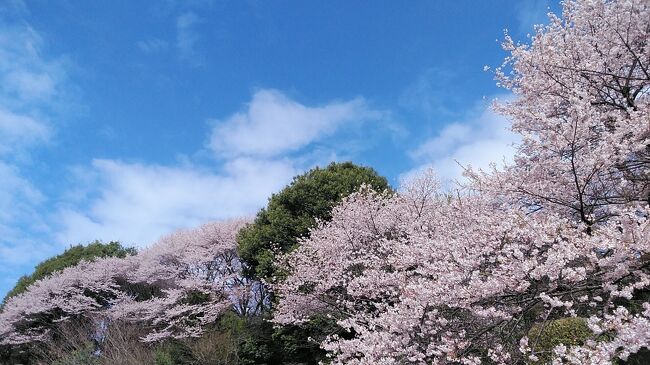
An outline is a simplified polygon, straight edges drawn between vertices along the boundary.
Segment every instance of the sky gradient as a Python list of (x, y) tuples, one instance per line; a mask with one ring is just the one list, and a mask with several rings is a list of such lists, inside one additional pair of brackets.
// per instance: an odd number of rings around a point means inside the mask
[(0, 297), (24, 274), (29, 273), (36, 263), (73, 245), (99, 239), (143, 247), (175, 229), (195, 226), (207, 221), (252, 214), (266, 203), (267, 198), (289, 182), (291, 177), (317, 165), (346, 160), (373, 167), (396, 187), (402, 177), (431, 165), (445, 181), (460, 177), (460, 164), (481, 167), (510, 157), (515, 139), (507, 129), (507, 122), (489, 110), (490, 101), (512, 97), (498, 87), (484, 66), (498, 66), (505, 56), (499, 45), (506, 27), (513, 38), (525, 42), (535, 23), (544, 23), (548, 10), (558, 12), (558, 3), (549, 1), (287, 1), (158, 1), (1, 1), (0, 7)]

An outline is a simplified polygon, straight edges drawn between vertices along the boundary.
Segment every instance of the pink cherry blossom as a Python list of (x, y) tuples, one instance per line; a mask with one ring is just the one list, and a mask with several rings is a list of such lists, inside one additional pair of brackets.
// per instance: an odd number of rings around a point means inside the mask
[(138, 323), (149, 331), (142, 341), (156, 341), (164, 338), (199, 337), (204, 326), (215, 321), (223, 312), (232, 308), (244, 314), (255, 310), (266, 298), (254, 298), (257, 284), (246, 279), (241, 275), (241, 263), (236, 253), (235, 237), (240, 228), (247, 223), (247, 218), (229, 221), (209, 223), (195, 229), (178, 231), (163, 238), (157, 243), (133, 256), (122, 258), (109, 258), (86, 262), (63, 270), (30, 286), (26, 292), (9, 300), (0, 314), (0, 336), (4, 345), (48, 340), (48, 333), (52, 325), (62, 321), (97, 318)]
[[(297, 250), (282, 259), (290, 276), (275, 288), (281, 298), (273, 320), (279, 324), (300, 324), (317, 313), (335, 317), (348, 336), (331, 336), (320, 345), (331, 352), (334, 364), (507, 364), (540, 359), (539, 338), (526, 338), (533, 323), (543, 326), (550, 320), (576, 316), (589, 319), (595, 335), (582, 346), (555, 348), (556, 361), (600, 364), (627, 357), (648, 345), (648, 302), (641, 313), (630, 313), (625, 304), (641, 300), (636, 294), (650, 287), (650, 75), (650, 4), (643, 0), (582, 0), (565, 2), (562, 17), (551, 15), (549, 26), (539, 26), (530, 44), (516, 44), (508, 35), (503, 47), (511, 54), (496, 72), (497, 81), (516, 95), (515, 101), (494, 104), (497, 111), (511, 119), (512, 129), (523, 137), (512, 165), (490, 171), (466, 171), (470, 181), (464, 189), (453, 193), (439, 190), (431, 172), (403, 187), (397, 195), (387, 196), (362, 189), (334, 209), (332, 221), (315, 228)], [(612, 334), (612, 340), (596, 340), (599, 328)]]

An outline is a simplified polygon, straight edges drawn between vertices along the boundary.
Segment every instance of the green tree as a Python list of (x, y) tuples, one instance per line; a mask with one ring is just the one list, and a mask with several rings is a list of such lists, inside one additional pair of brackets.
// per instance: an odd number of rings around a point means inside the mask
[(57, 271), (63, 270), (65, 268), (77, 265), (80, 261), (85, 260), (89, 261), (99, 257), (124, 257), (128, 255), (132, 255), (136, 253), (135, 248), (125, 248), (118, 242), (103, 243), (98, 240), (86, 245), (78, 245), (70, 247), (61, 254), (48, 259), (38, 264), (32, 274), (21, 277), (13, 288), (8, 292), (3, 301), (4, 304), (8, 299), (25, 291), (33, 283)]
[(275, 254), (289, 252), (296, 246), (298, 238), (307, 235), (310, 228), (314, 227), (317, 220), (330, 220), (332, 208), (345, 197), (358, 190), (362, 184), (367, 184), (379, 191), (391, 189), (386, 179), (378, 175), (374, 169), (356, 165), (350, 162), (332, 163), (325, 168), (315, 168), (302, 175), (294, 177), (292, 183), (270, 198), (267, 207), (259, 211), (254, 222), (240, 231), (238, 238), (238, 249), (241, 257), (248, 265), (248, 276), (269, 279), (278, 274), (274, 264)]
[[(263, 278), (268, 280), (281, 275), (274, 263), (276, 254), (289, 252), (296, 247), (299, 238), (308, 235), (309, 229), (314, 227), (317, 221), (327, 221), (331, 219), (331, 209), (345, 197), (356, 191), (365, 183), (377, 191), (392, 190), (385, 178), (378, 175), (374, 169), (356, 165), (350, 162), (332, 163), (325, 168), (315, 168), (301, 175), (295, 177), (291, 183), (281, 191), (270, 198), (267, 207), (259, 211), (254, 222), (241, 230), (237, 238), (239, 254), (247, 265), (247, 275), (254, 278)], [(321, 360), (325, 360), (325, 352), (319, 347), (318, 342), (308, 338), (320, 338), (338, 331), (338, 327), (333, 321), (322, 318), (314, 318), (303, 327), (289, 326), (275, 329), (268, 320), (270, 313), (265, 313), (258, 317), (246, 320), (249, 335), (239, 344), (240, 364), (280, 363), (316, 364)]]

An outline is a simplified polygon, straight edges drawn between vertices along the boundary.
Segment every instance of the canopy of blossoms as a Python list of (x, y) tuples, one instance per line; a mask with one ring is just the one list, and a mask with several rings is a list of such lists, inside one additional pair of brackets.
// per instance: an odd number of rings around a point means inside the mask
[(102, 258), (65, 269), (30, 286), (26, 292), (10, 299), (0, 313), (0, 337), (3, 344), (16, 344), (49, 340), (52, 328), (57, 322), (80, 320), (121, 320), (140, 324), (149, 331), (142, 341), (156, 341), (164, 338), (199, 337), (206, 324), (212, 323), (220, 314), (234, 306), (241, 312), (248, 310), (251, 302), (249, 284), (241, 275), (241, 265), (236, 254), (235, 234), (249, 221), (240, 219), (230, 221), (210, 223), (195, 229), (179, 231), (163, 238), (159, 242), (135, 255), (124, 258)]
[[(512, 165), (491, 171), (466, 171), (470, 183), (456, 193), (441, 192), (431, 172), (409, 183), (395, 197), (362, 190), (335, 209), (332, 221), (319, 225), (296, 251), (284, 258), (289, 277), (276, 288), (282, 298), (273, 320), (279, 324), (300, 324), (316, 314), (333, 316), (346, 333), (329, 337), (321, 345), (331, 352), (334, 364), (508, 364), (545, 359), (576, 364), (609, 364), (613, 358), (625, 359), (643, 347), (650, 347), (650, 305), (647, 294), (650, 280), (650, 4), (645, 0), (565, 0), (562, 17), (551, 16), (549, 26), (539, 26), (530, 44), (517, 44), (507, 35), (503, 46), (510, 55), (495, 73), (499, 84), (515, 93), (514, 102), (494, 105), (497, 111), (510, 118), (513, 130), (523, 137)], [(539, 329), (565, 317), (583, 321), (591, 334), (579, 344), (542, 349)]]
[[(320, 345), (330, 353), (332, 364), (514, 364), (542, 362), (581, 364), (610, 364), (615, 358), (625, 360), (650, 343), (650, 4), (647, 0), (566, 0), (561, 16), (550, 15), (549, 25), (538, 27), (529, 44), (516, 44), (507, 34), (503, 46), (510, 56), (494, 71), (498, 83), (515, 94), (511, 102), (494, 104), (495, 109), (511, 121), (511, 129), (522, 136), (512, 165), (489, 171), (466, 170), (467, 184), (453, 192), (441, 190), (432, 171), (405, 184), (397, 194), (377, 193), (365, 187), (334, 208), (331, 221), (320, 224), (278, 263), (286, 272), (286, 278), (273, 287), (279, 298), (272, 320), (279, 325), (300, 324), (319, 314), (334, 318), (343, 331), (326, 338)], [(233, 308), (241, 314), (255, 313), (268, 302), (262, 284), (245, 279), (236, 250), (235, 235), (248, 221), (232, 220), (174, 233), (133, 257), (100, 259), (68, 268), (30, 286), (26, 292), (10, 299), (0, 314), (0, 344), (18, 344), (50, 340), (58, 322), (94, 320), (133, 322), (147, 329), (143, 341), (198, 336), (225, 311)], [(573, 342), (544, 346), (543, 332), (559, 323), (575, 323), (584, 327), (585, 336)]]

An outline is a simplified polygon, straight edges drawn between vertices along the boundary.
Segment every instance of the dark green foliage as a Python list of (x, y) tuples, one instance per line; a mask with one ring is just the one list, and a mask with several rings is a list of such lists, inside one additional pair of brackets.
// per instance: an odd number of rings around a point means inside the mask
[(105, 244), (99, 241), (95, 241), (87, 245), (82, 245), (72, 246), (61, 254), (46, 260), (36, 266), (34, 272), (30, 275), (21, 277), (13, 289), (9, 291), (5, 297), (3, 302), (14, 296), (24, 292), (28, 286), (41, 279), (57, 271), (76, 265), (83, 260), (92, 260), (98, 257), (124, 257), (128, 255), (132, 255), (136, 252), (134, 248), (126, 248), (117, 242), (110, 242)]
[[(233, 362), (218, 362), (225, 364), (251, 365), (258, 364), (294, 364), (315, 365), (322, 361), (326, 360), (326, 352), (319, 348), (319, 344), (327, 334), (333, 334), (340, 330), (333, 319), (320, 316), (314, 318), (302, 326), (292, 326), (276, 327), (269, 321), (270, 313), (258, 316), (245, 318), (233, 313), (229, 313), (221, 318), (217, 327), (212, 331), (213, 335), (217, 333), (229, 339), (230, 345), (224, 343), (223, 338), (220, 346), (227, 349), (232, 345), (237, 355), (232, 357), (232, 350), (229, 359), (237, 359)], [(218, 342), (212, 339), (213, 344)], [(198, 348), (195, 344), (192, 348)], [(221, 358), (227, 358), (222, 355)], [(311, 336), (312, 340), (308, 340)]]
[(189, 347), (185, 344), (179, 341), (171, 341), (157, 348), (155, 352), (155, 365), (188, 365), (195, 364), (195, 360)]
[(88, 347), (83, 349), (77, 350), (72, 352), (67, 356), (54, 362), (53, 365), (92, 365), (96, 364), (99, 365), (100, 361), (98, 357), (94, 355), (94, 351), (93, 347), (89, 345)]
[(167, 351), (167, 349), (162, 347), (155, 351), (155, 365), (174, 365), (178, 363), (174, 361), (171, 352)]
[(19, 364), (23, 364), (27, 365), (33, 363), (32, 358), (33, 360), (32, 350), (29, 345), (12, 346), (6, 345), (0, 345), (0, 365)]
[(266, 364), (281, 364), (293, 361), (286, 361), (281, 349), (273, 339), (273, 327), (271, 323), (266, 321), (261, 317), (245, 318), (233, 312), (228, 312), (221, 317), (214, 327), (209, 329), (199, 338), (180, 341), (170, 341), (156, 347), (155, 352), (155, 365), (243, 365)]
[[(270, 198), (267, 207), (261, 210), (253, 223), (240, 231), (237, 239), (239, 254), (247, 264), (249, 276), (271, 280), (282, 276), (282, 272), (275, 267), (274, 263), (276, 254), (289, 252), (296, 247), (299, 238), (307, 236), (310, 229), (315, 226), (317, 221), (330, 221), (332, 208), (347, 196), (356, 191), (365, 183), (377, 191), (391, 190), (387, 180), (376, 173), (373, 169), (356, 165), (350, 162), (329, 164), (325, 169), (316, 168), (294, 178), (291, 184)], [(246, 319), (246, 334), (239, 342), (239, 356), (241, 364), (274, 364), (278, 363), (315, 364), (325, 359), (325, 352), (317, 345), (326, 335), (339, 331), (334, 321), (324, 318), (315, 318), (302, 326), (290, 326), (275, 328), (268, 321), (269, 313), (260, 316)]]
[(231, 313), (221, 318), (219, 325), (219, 331), (228, 334), (232, 340), (237, 352), (237, 362), (232, 364), (244, 365), (263, 364), (281, 364), (281, 354), (272, 339), (273, 329), (272, 324), (264, 319), (266, 317), (260, 316), (246, 318), (233, 313)]
[(645, 365), (650, 364), (650, 349), (647, 347), (645, 347), (640, 349), (637, 353), (633, 354), (628, 357), (627, 361), (619, 361), (619, 365)]
[[(644, 289), (639, 290), (635, 290), (633, 298), (627, 302), (625, 306), (631, 313), (635, 314), (639, 313), (643, 311), (643, 303), (650, 302), (650, 290)], [(621, 365), (641, 365), (650, 364), (650, 348), (644, 347), (639, 350), (636, 354), (633, 354), (628, 357), (627, 361), (619, 361), (618, 363)]]
[(120, 287), (127, 293), (132, 296), (134, 296), (137, 300), (141, 301), (150, 299), (155, 296), (160, 296), (162, 292), (160, 286), (154, 284), (144, 283), (143, 282), (135, 283), (124, 280), (118, 278), (117, 282)]
[[(335, 325), (333, 321), (322, 318), (316, 318), (303, 327), (292, 326), (288, 327), (274, 328), (272, 323), (268, 321), (270, 314), (245, 318), (231, 311), (221, 318), (215, 328), (210, 331), (191, 345), (195, 359), (199, 357), (199, 349), (208, 347), (207, 345), (221, 349), (220, 354), (214, 356), (210, 364), (250, 365), (261, 364), (295, 364), (316, 365), (320, 360), (325, 360), (325, 352), (321, 350), (316, 342), (306, 340), (309, 336), (314, 335), (314, 339), (323, 339), (317, 336), (320, 336)], [(209, 362), (204, 360), (201, 364)]]
[[(528, 333), (529, 345), (533, 347), (540, 360), (534, 364), (551, 364), (553, 357), (553, 349), (560, 344), (566, 345), (567, 347), (584, 345), (585, 341), (591, 337), (594, 333), (588, 328), (586, 318), (576, 317), (571, 317), (548, 321), (544, 327), (539, 323), (532, 326)], [(619, 359), (613, 361), (612, 364), (621, 365), (633, 365), (650, 364), (650, 350), (647, 348), (642, 348), (635, 354), (630, 355), (626, 362)], [(602, 334), (596, 337), (595, 341), (609, 341), (613, 339), (614, 333)]]
[(186, 297), (181, 300), (181, 302), (190, 305), (196, 305), (208, 302), (210, 299), (210, 295), (199, 291), (193, 291), (188, 293)]
[(358, 166), (350, 162), (332, 163), (323, 169), (315, 168), (304, 174), (294, 178), (291, 184), (270, 198), (268, 206), (260, 211), (252, 224), (241, 230), (238, 239), (238, 249), (241, 256), (248, 265), (251, 276), (269, 279), (279, 273), (273, 264), (276, 252), (281, 253), (289, 252), (296, 246), (298, 238), (307, 235), (310, 228), (314, 227), (317, 220), (330, 220), (332, 208), (345, 197), (358, 190), (363, 183), (369, 185), (378, 191), (390, 190), (390, 186), (385, 178), (378, 175), (372, 168)]
[(528, 333), (529, 345), (533, 348), (540, 359), (540, 363), (546, 363), (551, 361), (553, 356), (553, 349), (560, 344), (568, 346), (566, 347), (583, 345), (585, 341), (593, 334), (587, 325), (586, 319), (579, 317), (570, 317), (549, 321), (544, 324), (536, 324), (532, 326)]
[(341, 334), (341, 328), (337, 325), (335, 320), (322, 316), (315, 316), (306, 323), (300, 326), (287, 326), (275, 328), (272, 339), (280, 349), (283, 358), (286, 363), (291, 362), (302, 364), (315, 365), (322, 361), (326, 360), (326, 353), (319, 345), (327, 336), (336, 333)]

